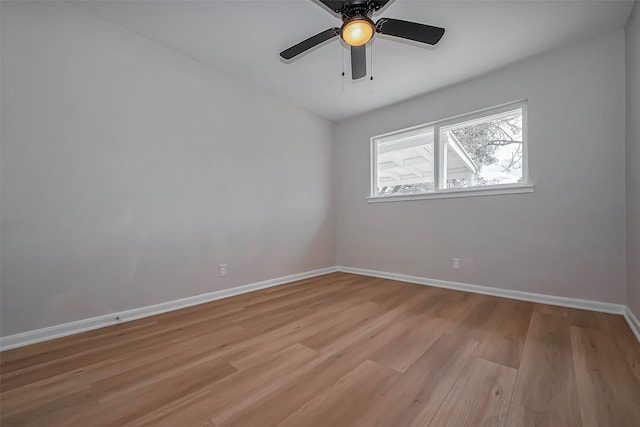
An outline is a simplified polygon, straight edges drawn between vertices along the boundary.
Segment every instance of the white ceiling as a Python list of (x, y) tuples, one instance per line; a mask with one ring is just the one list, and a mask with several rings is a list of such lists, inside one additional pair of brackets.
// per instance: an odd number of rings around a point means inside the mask
[[(279, 58), (279, 52), (318, 32), (340, 25), (340, 18), (312, 0), (206, 1), (175, 0), (171, 1), (148, 1), (86, 1), (72, 3), (87, 12), (128, 29), (212, 67), (332, 120), (339, 120), (462, 81), (562, 45), (623, 27), (631, 10), (632, 2), (614, 0), (528, 1), (524, 0), (484, 1), (433, 1), (393, 0), (374, 16), (374, 21), (382, 16), (414, 21), (446, 28), (445, 36), (435, 48), (378, 35), (373, 40), (373, 82), (367, 77), (354, 82), (350, 79), (348, 48), (337, 38), (287, 64)], [(344, 57), (346, 77), (341, 77)]]

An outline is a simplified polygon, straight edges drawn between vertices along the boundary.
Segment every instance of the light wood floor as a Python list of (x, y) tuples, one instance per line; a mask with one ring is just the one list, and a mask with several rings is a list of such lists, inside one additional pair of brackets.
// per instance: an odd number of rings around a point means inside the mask
[(1, 422), (3, 426), (101, 426), (105, 425), (194, 426), (327, 426), (398, 427), (421, 426), (640, 426), (640, 346), (621, 316), (562, 308), (340, 273), (334, 273), (145, 319), (1, 353)]

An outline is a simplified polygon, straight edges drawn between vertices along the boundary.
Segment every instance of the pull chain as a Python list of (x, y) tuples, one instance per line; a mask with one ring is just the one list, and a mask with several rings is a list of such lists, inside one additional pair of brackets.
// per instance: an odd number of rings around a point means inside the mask
[(371, 69), (370, 77), (370, 81), (373, 81), (374, 77), (373, 76), (373, 39), (370, 44), (370, 52), (369, 56), (370, 60), (370, 71)]

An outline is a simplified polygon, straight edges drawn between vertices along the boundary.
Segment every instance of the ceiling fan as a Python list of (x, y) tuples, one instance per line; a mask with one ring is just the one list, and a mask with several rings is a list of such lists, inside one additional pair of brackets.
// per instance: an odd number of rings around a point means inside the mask
[(375, 24), (371, 18), (372, 14), (386, 5), (391, 0), (317, 0), (328, 8), (342, 16), (343, 23), (340, 28), (334, 27), (317, 34), (281, 52), (280, 57), (289, 60), (318, 45), (335, 37), (340, 36), (345, 42), (351, 46), (351, 59), (352, 79), (355, 80), (366, 76), (366, 43), (374, 36), (375, 32), (431, 45), (437, 44), (444, 34), (444, 28), (390, 18), (380, 18)]

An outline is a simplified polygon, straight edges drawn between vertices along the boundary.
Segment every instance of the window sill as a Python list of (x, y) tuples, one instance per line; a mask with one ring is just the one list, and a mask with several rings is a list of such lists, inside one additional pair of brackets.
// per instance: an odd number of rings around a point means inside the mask
[(437, 192), (429, 193), (400, 195), (378, 196), (372, 196), (367, 198), (368, 203), (388, 202), (397, 201), (407, 201), (433, 199), (452, 198), (486, 196), (509, 194), (532, 193), (534, 190), (534, 186), (530, 184), (524, 185), (514, 185), (494, 187), (481, 187), (469, 189), (442, 190)]

